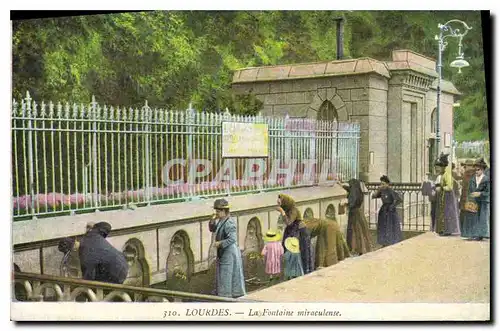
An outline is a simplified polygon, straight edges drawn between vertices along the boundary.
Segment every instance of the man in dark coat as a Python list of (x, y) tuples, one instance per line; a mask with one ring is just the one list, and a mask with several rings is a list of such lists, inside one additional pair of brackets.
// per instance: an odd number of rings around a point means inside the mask
[(105, 239), (111, 230), (111, 225), (105, 222), (101, 222), (94, 225), (93, 229), (88, 232), (82, 239), (80, 244), (79, 253), (83, 279), (112, 283), (122, 284), (125, 280), (127, 276), (129, 266), (123, 253), (115, 248)]

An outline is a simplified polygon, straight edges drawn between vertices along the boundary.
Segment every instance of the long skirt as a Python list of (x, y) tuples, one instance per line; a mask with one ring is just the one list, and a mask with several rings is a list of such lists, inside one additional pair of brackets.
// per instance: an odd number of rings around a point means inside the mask
[(462, 237), (470, 238), (479, 237), (487, 238), (490, 236), (489, 231), (489, 226), (490, 212), (489, 203), (480, 203), (479, 206), (478, 212), (472, 213), (465, 211), (463, 212), (464, 216), (464, 220), (462, 233)]
[(240, 297), (246, 294), (244, 277), (242, 264), (241, 253), (235, 243), (224, 249), (220, 258), (217, 259), (216, 279), (217, 289), (217, 294), (218, 296), (234, 298)]
[(378, 214), (377, 233), (377, 241), (379, 245), (386, 246), (394, 244), (400, 242), (402, 239), (401, 223), (400, 218), (396, 211), (390, 211), (390, 204), (384, 204), (380, 209)]
[(367, 222), (365, 217), (361, 208), (357, 208), (349, 211), (348, 217), (347, 234), (347, 244), (351, 252), (358, 254), (364, 254), (371, 251), (370, 235)]
[(437, 194), (436, 209), (436, 232), (455, 235), (460, 234), (459, 221), (459, 217), (457, 203), (454, 192), (452, 191), (442, 191)]

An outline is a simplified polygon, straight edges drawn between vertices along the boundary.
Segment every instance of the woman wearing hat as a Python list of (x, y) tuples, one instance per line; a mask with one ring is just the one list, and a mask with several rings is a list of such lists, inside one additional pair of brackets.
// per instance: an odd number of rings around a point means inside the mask
[(458, 209), (457, 206), (457, 200), (453, 188), (453, 178), (451, 172), (451, 168), (449, 167), (448, 154), (441, 154), (439, 158), (435, 163), (436, 168), (441, 176), (440, 183), (435, 187), (436, 197), (436, 232), (443, 236), (456, 235), (460, 234)]
[(465, 220), (464, 220), (462, 236), (470, 239), (479, 241), (486, 237), (489, 237), (490, 201), (490, 181), (488, 176), (484, 173), (487, 166), (483, 159), (479, 159), (474, 164), (475, 172), (475, 176), (472, 176), (469, 182), (467, 200), (464, 207), (465, 211)]
[(383, 204), (380, 209), (378, 214), (377, 229), (377, 242), (384, 247), (400, 242), (402, 239), (401, 223), (400, 218), (396, 210), (396, 206), (402, 202), (401, 198), (390, 186), (390, 179), (385, 175), (380, 178), (381, 184), (379, 188), (372, 196), (373, 199), (381, 198)]
[(216, 275), (217, 291), (217, 295), (224, 297), (237, 298), (246, 295), (241, 254), (237, 241), (237, 236), (236, 222), (234, 218), (230, 216), (229, 209), (229, 203), (224, 199), (217, 199), (214, 203), (215, 217), (209, 223), (209, 230), (215, 233), (215, 246), (217, 250)]
[(284, 242), (286, 250), (284, 254), (284, 272), (285, 280), (289, 280), (304, 275), (301, 256), (300, 241), (295, 237), (288, 237)]
[(284, 249), (281, 243), (281, 235), (275, 231), (269, 230), (264, 237), (264, 241), (266, 242), (261, 254), (265, 257), (265, 271), (269, 276), (271, 282), (276, 279), (279, 279), (279, 275), (281, 272), (281, 258), (284, 253)]
[(278, 210), (281, 214), (281, 216), (286, 224), (283, 236), (283, 246), (286, 252), (285, 240), (289, 237), (296, 237), (300, 242), (302, 264), (305, 274), (313, 271), (310, 254), (311, 248), (311, 242), (310, 233), (304, 221), (300, 212), (295, 205), (295, 202), (293, 198), (285, 194), (279, 194), (278, 199)]
[(344, 189), (348, 191), (348, 200), (347, 204), (349, 208), (347, 230), (347, 243), (352, 254), (361, 255), (371, 251), (371, 245), (369, 237), (368, 225), (363, 210), (363, 203), (364, 195), (361, 188), (361, 182), (357, 179), (351, 179), (348, 183), (342, 185)]

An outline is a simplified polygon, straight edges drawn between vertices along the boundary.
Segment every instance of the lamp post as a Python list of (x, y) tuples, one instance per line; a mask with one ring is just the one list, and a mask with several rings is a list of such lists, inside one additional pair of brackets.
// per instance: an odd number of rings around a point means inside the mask
[[(436, 158), (439, 156), (440, 150), (440, 113), (441, 85), (442, 75), (442, 54), (448, 44), (445, 38), (452, 37), (459, 38), (459, 44), (458, 55), (454, 61), (450, 65), (451, 67), (458, 68), (460, 74), (461, 72), (461, 68), (468, 67), (469, 63), (464, 58), (462, 50), (462, 40), (471, 28), (465, 22), (455, 19), (443, 24), (437, 24), (440, 30), (439, 37), (437, 34), (435, 38), (438, 42), (439, 48), (437, 69), (438, 73), (437, 92), (437, 105), (436, 110), (437, 114), (436, 133), (436, 140), (437, 144), (436, 151)], [(463, 25), (465, 29), (462, 34), (459, 28), (453, 29), (450, 24), (459, 23)]]

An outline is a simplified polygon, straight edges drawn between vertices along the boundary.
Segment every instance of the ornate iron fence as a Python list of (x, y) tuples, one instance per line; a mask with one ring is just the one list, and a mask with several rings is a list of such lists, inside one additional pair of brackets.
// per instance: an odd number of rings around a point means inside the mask
[[(428, 197), (422, 195), (421, 189), (422, 183), (392, 183), (391, 186), (402, 197), (402, 203), (396, 208), (401, 218), (402, 226), (402, 231), (429, 231), (431, 228), (430, 203)], [(364, 206), (367, 219), (371, 229), (377, 229), (378, 212), (382, 204), (381, 199), (372, 199), (372, 195), (378, 188), (381, 183), (366, 183), (367, 192), (365, 192)]]
[(95, 302), (103, 301), (114, 302), (256, 302), (251, 300), (236, 299), (193, 293), (123, 285), (98, 282), (72, 278), (67, 278), (54, 276), (20, 272), (15, 272), (13, 283), (13, 299), (17, 301), (62, 301)]
[[(358, 173), (359, 125), (355, 123), (342, 123), (290, 118), (277, 118), (198, 112), (191, 108), (183, 112), (150, 108), (147, 103), (140, 109), (100, 106), (93, 97), (91, 104), (36, 103), (27, 93), (26, 99), (12, 103), (12, 164), (13, 212), (14, 220), (54, 215), (139, 206), (223, 195), (257, 192), (268, 190), (314, 185), (323, 180), (356, 178)], [(268, 123), (270, 156), (266, 159), (233, 159), (229, 166), (235, 175), (229, 180), (218, 181), (217, 171), (225, 167), (221, 154), (222, 145), (221, 126), (222, 121)], [(246, 172), (257, 167), (265, 168), (261, 180), (245, 180)], [(193, 180), (187, 180), (188, 174), (211, 169), (215, 170)], [(288, 168), (289, 174), (272, 171), (274, 167)], [(311, 173), (307, 171), (306, 160), (314, 160)], [(196, 164), (199, 159), (208, 160), (208, 164)], [(297, 166), (292, 166), (295, 159)]]

